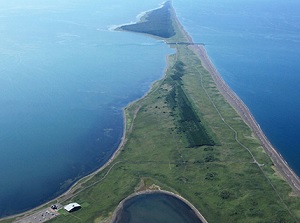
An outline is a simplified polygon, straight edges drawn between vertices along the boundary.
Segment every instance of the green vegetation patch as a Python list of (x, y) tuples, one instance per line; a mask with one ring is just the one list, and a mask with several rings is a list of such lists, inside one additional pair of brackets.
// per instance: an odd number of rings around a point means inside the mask
[(183, 133), (187, 138), (190, 147), (197, 147), (207, 145), (213, 146), (215, 144), (211, 136), (207, 132), (204, 126), (203, 126), (199, 117), (196, 113), (191, 103), (187, 97), (182, 87), (182, 77), (185, 71), (185, 64), (181, 61), (176, 61), (176, 62), (171, 72), (170, 78), (168, 78), (164, 81), (169, 84), (172, 88), (166, 97), (167, 102), (172, 111), (172, 115), (178, 115), (178, 120), (177, 124), (176, 129), (178, 133)]
[[(72, 201), (82, 203), (87, 202), (89, 206), (67, 216), (61, 216), (50, 221), (53, 222), (95, 222), (99, 219), (103, 222), (110, 222), (110, 217), (120, 201), (136, 191), (153, 188), (166, 190), (179, 194), (191, 202), (203, 215), (210, 222), (262, 222), (266, 223), (283, 222), (299, 222), (300, 201), (298, 197), (289, 196), (291, 189), (286, 182), (276, 175), (270, 158), (263, 152), (259, 143), (249, 128), (219, 92), (211, 76), (203, 67), (198, 57), (188, 45), (171, 45), (176, 48), (176, 54), (168, 57), (168, 68), (164, 79), (155, 83), (147, 96), (126, 108), (127, 128), (125, 145), (113, 163), (82, 186), (85, 190), (64, 203)], [(169, 40), (175, 42), (181, 41), (187, 42), (180, 27), (176, 25), (176, 18), (172, 11), (172, 18), (176, 35)], [(236, 141), (236, 137), (246, 147), (252, 152), (258, 162), (265, 165), (260, 167), (255, 163), (247, 150)], [(227, 126), (222, 119), (226, 120)]]
[[(179, 46), (177, 56), (169, 57), (169, 66), (166, 77), (155, 85), (146, 97), (129, 106), (126, 110), (126, 117), (130, 116), (133, 126), (129, 126), (126, 136), (126, 144), (112, 164), (81, 186), (85, 190), (64, 203), (73, 201), (82, 204), (86, 202), (90, 205), (70, 215), (55, 218), (50, 222), (94, 222), (98, 219), (102, 219), (101, 222), (110, 222), (110, 217), (120, 201), (136, 191), (148, 189), (163, 189), (179, 194), (191, 202), (205, 217), (210, 222), (262, 222), (266, 223), (283, 222), (299, 222), (298, 211), (300, 207), (299, 198), (289, 196), (291, 190), (284, 180), (274, 174), (272, 163), (267, 155), (257, 150), (259, 144), (255, 138), (251, 137), (252, 133), (245, 123), (241, 122), (236, 113), (226, 102), (221, 94), (215, 94), (215, 87), (208, 72), (200, 68), (201, 64), (196, 55), (186, 46)], [(169, 94), (173, 89), (174, 79), (170, 76), (174, 75), (174, 69), (176, 63), (182, 64), (183, 72), (176, 86), (181, 88), (195, 114), (208, 124), (209, 128), (218, 138), (220, 144), (211, 146), (207, 145), (191, 149), (185, 133), (174, 130), (182, 118), (179, 114), (175, 115), (173, 110), (167, 101), (168, 96), (178, 107), (176, 94), (172, 99)], [(208, 97), (203, 90), (201, 81), (223, 116), (238, 133), (241, 142), (253, 152), (259, 162), (264, 164), (263, 168), (257, 166), (248, 152), (237, 143), (231, 129), (225, 126)]]
[(137, 23), (128, 25), (124, 25), (118, 28), (118, 30), (123, 30), (127, 31), (136, 32), (153, 35), (153, 36), (157, 36), (163, 38), (169, 38), (175, 35), (175, 32), (172, 25), (172, 22), (170, 14), (170, 10), (171, 4), (170, 2), (167, 2), (160, 8), (147, 13), (142, 19), (142, 21)]
[[(171, 45), (176, 48), (176, 54), (168, 57), (168, 68), (164, 79), (155, 83), (147, 96), (126, 108), (127, 125), (126, 130), (126, 143), (112, 163), (89, 180), (80, 186), (81, 192), (65, 200), (61, 197), (61, 203), (66, 204), (72, 202), (83, 204), (83, 208), (76, 212), (66, 215), (62, 215), (50, 221), (59, 223), (102, 222), (110, 222), (113, 212), (119, 203), (128, 196), (137, 191), (148, 189), (163, 189), (179, 194), (193, 204), (210, 223), (219, 222), (249, 222), (253, 223), (300, 222), (300, 197), (290, 196), (292, 191), (288, 184), (274, 171), (272, 161), (262, 150), (261, 146), (249, 128), (219, 92), (210, 74), (204, 69), (198, 57), (188, 45)], [(185, 41), (183, 33), (179, 26), (174, 26), (177, 35), (171, 39), (172, 42)], [(260, 166), (254, 163), (249, 151), (253, 154)], [(174, 24), (176, 20), (175, 14), (171, 13)]]

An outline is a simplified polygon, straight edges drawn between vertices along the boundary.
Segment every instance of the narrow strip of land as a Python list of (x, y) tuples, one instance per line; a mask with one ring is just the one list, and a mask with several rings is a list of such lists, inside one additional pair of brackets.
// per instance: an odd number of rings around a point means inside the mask
[(201, 61), (203, 66), (207, 69), (212, 76), (219, 90), (226, 99), (231, 105), (239, 114), (247, 124), (251, 128), (253, 132), (259, 140), (262, 145), (267, 153), (271, 158), (273, 160), (274, 164), (277, 169), (284, 177), (289, 183), (292, 188), (293, 188), (295, 193), (299, 196), (300, 194), (300, 179), (290, 167), (284, 159), (272, 145), (263, 132), (248, 108), (243, 102), (229, 87), (224, 81), (212, 63), (208, 56), (204, 47), (200, 45), (191, 45), (192, 49), (196, 52), (199, 57)]
[(296, 195), (300, 196), (300, 179), (294, 171), (290, 167), (279, 152), (275, 149), (267, 138), (257, 122), (248, 108), (244, 103), (231, 89), (225, 82), (211, 61), (205, 49), (204, 44), (190, 44), (194, 42), (189, 34), (185, 30), (180, 23), (176, 17), (175, 21), (182, 31), (188, 41), (189, 46), (199, 58), (204, 68), (210, 73), (220, 92), (233, 108), (235, 109), (245, 122), (252, 130), (255, 135), (259, 140), (264, 149), (272, 160), (276, 168), (279, 172), (287, 181), (293, 189)]
[[(84, 203), (85, 207), (71, 216), (62, 214), (50, 221), (55, 222), (74, 222), (74, 217), (83, 222), (99, 221), (108, 222), (114, 209), (119, 202), (132, 194), (147, 190), (165, 190), (195, 207), (195, 211), (200, 210), (208, 221), (214, 222), (296, 222), (299, 217), (298, 211), (300, 206), (299, 198), (287, 196), (292, 191), (287, 183), (274, 173), (270, 156), (278, 170), (292, 187), (297, 195), (300, 195), (299, 179), (276, 150), (271, 145), (255, 120), (247, 107), (222, 79), (210, 60), (202, 44), (194, 43), (176, 18), (176, 14), (170, 13), (175, 24), (176, 36), (164, 41), (176, 50), (176, 54), (168, 57), (168, 64), (164, 78), (156, 83), (146, 96), (125, 108), (124, 136), (119, 148), (106, 165), (98, 171), (82, 180), (64, 195), (57, 199), (61, 202), (66, 203), (72, 201)], [(220, 141), (220, 144), (191, 146), (187, 139), (187, 131), (194, 130), (182, 128), (184, 117), (180, 111), (180, 106), (185, 108), (189, 106), (197, 113), (196, 121), (206, 123), (205, 128), (212, 130), (216, 136), (212, 138)], [(164, 31), (165, 27), (160, 30), (160, 34), (165, 35)], [(268, 155), (263, 153), (262, 145)], [(252, 132), (256, 135), (257, 139), (252, 136)]]

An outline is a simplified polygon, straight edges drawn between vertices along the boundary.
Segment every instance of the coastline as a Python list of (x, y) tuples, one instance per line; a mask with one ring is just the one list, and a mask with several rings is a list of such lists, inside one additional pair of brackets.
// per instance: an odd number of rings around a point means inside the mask
[(147, 14), (154, 10), (156, 10), (162, 8), (166, 2), (166, 1), (162, 3), (157, 7), (149, 10), (144, 11), (140, 13), (136, 16), (136, 21), (132, 21), (130, 22), (117, 25), (112, 25), (108, 27), (108, 30), (111, 31), (123, 31), (122, 26), (131, 25), (141, 22), (145, 21), (146, 19)]
[[(27, 217), (37, 211), (41, 209), (45, 208), (46, 205), (50, 205), (54, 203), (58, 203), (63, 202), (75, 196), (80, 192), (86, 188), (80, 189), (82, 184), (89, 180), (98, 173), (102, 171), (112, 163), (118, 155), (126, 143), (127, 140), (126, 135), (131, 132), (133, 125), (133, 120), (135, 119), (136, 115), (140, 108), (139, 106), (135, 111), (133, 115), (133, 119), (130, 126), (127, 131), (127, 126), (126, 109), (135, 103), (143, 99), (153, 90), (154, 84), (158, 81), (162, 80), (166, 75), (166, 71), (169, 65), (168, 60), (169, 54), (165, 56), (166, 66), (162, 73), (162, 75), (160, 79), (154, 81), (150, 84), (149, 89), (143, 96), (129, 103), (122, 109), (123, 123), (123, 134), (121, 138), (121, 142), (108, 161), (102, 166), (93, 172), (77, 180), (68, 190), (54, 198), (36, 207), (20, 213), (1, 218), (0, 217), (0, 222), (4, 220), (16, 218), (14, 222)], [(107, 173), (108, 175), (110, 168)]]
[[(250, 111), (240, 98), (234, 93), (224, 81), (209, 58), (204, 46), (200, 45), (190, 45), (189, 47), (197, 54), (202, 64), (212, 76), (220, 92), (230, 104), (238, 113), (250, 128), (259, 140), (264, 149), (272, 160), (277, 169), (292, 187), (297, 195), (300, 195), (300, 179), (288, 165), (284, 159), (271, 144), (264, 134), (259, 125), (254, 118)], [(16, 217), (35, 211), (48, 204), (61, 199), (60, 203), (76, 195), (79, 192), (73, 193), (78, 189), (80, 189), (82, 183), (86, 182), (96, 174), (104, 169), (112, 163), (118, 155), (126, 142), (126, 135), (131, 129), (133, 121), (127, 131), (127, 121), (125, 112), (127, 108), (137, 101), (141, 100), (149, 94), (153, 88), (153, 82), (151, 86), (144, 96), (130, 103), (125, 107), (123, 109), (123, 135), (120, 144), (111, 157), (104, 165), (92, 173), (80, 179), (72, 185), (70, 189), (50, 201), (45, 203), (40, 206), (22, 213), (4, 218), (0, 220)], [(124, 199), (118, 206), (114, 213), (117, 213), (117, 209), (122, 205), (124, 201), (140, 194), (149, 193), (155, 193), (159, 192), (169, 194), (178, 198), (189, 205), (198, 214), (203, 217), (204, 221), (202, 222), (207, 222), (198, 210), (188, 201), (179, 195), (166, 191), (143, 191), (138, 193), (135, 193)], [(185, 33), (185, 37), (192, 43), (193, 41), (190, 35), (185, 30), (178, 20), (176, 20), (177, 24), (179, 25), (181, 30)], [(134, 118), (139, 109), (137, 108), (134, 114)], [(168, 65), (167, 63), (166, 68), (167, 70)]]
[[(277, 171), (279, 172), (292, 188), (294, 192), (297, 196), (300, 196), (300, 179), (297, 175), (288, 164), (279, 152), (273, 147), (271, 143), (267, 138), (257, 122), (251, 112), (241, 99), (237, 95), (225, 82), (213, 64), (208, 55), (203, 45), (188, 45), (199, 58), (201, 62), (204, 67), (211, 75), (218, 89), (223, 96), (226, 100), (236, 111), (244, 121), (250, 128), (254, 134), (260, 142), (265, 151), (272, 160)], [(192, 43), (194, 43), (191, 37), (184, 28), (179, 21), (176, 16), (174, 16), (177, 24), (188, 40)], [(261, 170), (262, 170), (262, 166), (258, 165)], [(174, 11), (175, 15), (176, 15), (175, 9)]]
[(169, 191), (161, 190), (145, 190), (143, 191), (134, 193), (130, 195), (121, 201), (115, 210), (112, 217), (111, 223), (113, 223), (118, 219), (116, 219), (119, 214), (120, 210), (122, 209), (125, 202), (130, 199), (136, 196), (147, 194), (157, 193), (166, 194), (177, 198), (181, 201), (189, 206), (194, 212), (199, 219), (204, 223), (208, 223), (207, 221), (197, 208), (195, 208), (193, 204), (192, 204), (187, 200), (181, 196), (177, 194), (173, 193)]
[[(133, 101), (123, 108), (123, 134), (121, 138), (121, 141), (119, 145), (109, 160), (102, 166), (93, 172), (79, 179), (66, 191), (63, 194), (59, 195), (51, 200), (44, 203), (36, 207), (20, 213), (1, 218), (0, 217), (0, 221), (15, 218), (15, 222), (30, 215), (34, 212), (44, 208), (44, 206), (53, 204), (54, 203), (59, 203), (64, 201), (75, 196), (78, 192), (75, 195), (74, 192), (79, 189), (80, 189), (81, 185), (82, 184), (86, 182), (96, 174), (104, 169), (112, 163), (123, 147), (126, 141), (126, 137), (125, 136), (127, 131), (126, 130), (127, 121), (125, 115), (125, 111), (128, 106), (129, 106), (136, 101)], [(140, 99), (136, 99), (138, 100), (142, 99), (141, 97)], [(143, 96), (144, 97), (147, 95)]]
[(194, 51), (199, 57), (203, 65), (209, 72), (212, 76), (218, 88), (218, 89), (232, 107), (235, 109), (245, 122), (251, 129), (260, 142), (265, 151), (272, 160), (276, 169), (286, 180), (293, 189), (296, 195), (300, 196), (300, 179), (287, 163), (279, 152), (273, 147), (271, 143), (267, 138), (257, 122), (253, 116), (251, 112), (241, 99), (235, 94), (225, 82), (220, 75), (212, 63), (208, 56), (204, 47), (200, 45), (194, 45), (192, 47)]
[[(77, 194), (78, 192), (75, 193), (75, 191), (81, 188), (81, 184), (85, 183), (86, 182), (99, 172), (101, 171), (111, 164), (119, 153), (125, 144), (126, 140), (126, 132), (127, 120), (125, 116), (125, 109), (138, 100), (140, 100), (144, 97), (146, 96), (146, 93), (143, 97), (136, 100), (130, 103), (125, 107), (121, 110), (123, 110), (123, 134), (121, 138), (121, 141), (119, 145), (108, 161), (102, 166), (90, 174), (79, 179), (66, 191), (62, 194), (53, 199), (42, 204), (37, 207), (33, 208), (21, 213), (9, 216), (2, 218), (0, 218), (0, 222), (1, 221), (9, 219), (13, 219), (15, 218), (14, 222), (26, 217), (30, 216), (34, 212), (39, 210), (45, 208), (46, 205), (50, 205), (54, 203), (58, 203), (66, 201), (66, 200), (71, 198)], [(82, 188), (79, 192), (80, 192), (86, 188)], [(110, 171), (109, 169), (108, 172)]]
[(144, 16), (145, 16), (150, 12), (154, 10), (156, 10), (162, 8), (166, 2), (165, 0), (163, 3), (159, 4), (159, 6), (155, 8), (148, 10), (144, 11), (140, 13), (136, 16), (138, 22), (142, 20)]
[[(259, 141), (266, 152), (273, 162), (276, 169), (280, 174), (288, 183), (292, 188), (294, 192), (297, 196), (300, 196), (300, 178), (288, 164), (282, 156), (271, 143), (266, 136), (262, 130), (254, 117), (249, 109), (243, 101), (239, 97), (226, 83), (210, 59), (208, 55), (204, 45), (193, 44), (189, 46), (199, 58), (201, 62), (204, 67), (211, 75), (218, 89), (223, 96), (226, 100), (236, 111), (244, 121), (250, 128)], [(178, 18), (174, 8), (175, 20), (176, 24), (178, 25), (185, 36), (191, 43), (194, 43), (193, 39), (181, 24)], [(263, 168), (259, 165), (260, 169)]]

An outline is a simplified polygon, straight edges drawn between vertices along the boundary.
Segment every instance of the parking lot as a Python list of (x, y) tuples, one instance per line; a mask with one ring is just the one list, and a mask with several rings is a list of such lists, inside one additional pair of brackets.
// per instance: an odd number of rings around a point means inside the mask
[(59, 215), (60, 214), (56, 211), (58, 210), (54, 210), (50, 207), (47, 208), (42, 210), (34, 214), (27, 217), (25, 217), (19, 220), (13, 221), (16, 223), (35, 223), (46, 222), (46, 221), (51, 219)]

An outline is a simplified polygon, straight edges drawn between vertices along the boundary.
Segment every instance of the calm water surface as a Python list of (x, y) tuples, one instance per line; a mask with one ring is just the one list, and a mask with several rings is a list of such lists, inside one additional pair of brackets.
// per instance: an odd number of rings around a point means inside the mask
[[(119, 144), (123, 131), (122, 107), (143, 95), (153, 81), (160, 78), (166, 64), (165, 57), (170, 51), (164, 44), (145, 36), (129, 33), (109, 32), (108, 26), (136, 21), (135, 15), (158, 6), (159, 0), (140, 1), (102, 0), (104, 1), (62, 0), (28, 1), (12, 0), (0, 2), (0, 172), (0, 217), (26, 210), (52, 198), (68, 188), (75, 180), (103, 165)], [(300, 142), (297, 134), (300, 130), (300, 100), (298, 96), (300, 83), (300, 20), (299, 16), (300, 2), (295, 0), (277, 1), (262, 0), (240, 1), (234, 0), (222, 1), (200, 0), (173, 0), (174, 5), (180, 19), (195, 41), (205, 43), (209, 55), (224, 79), (249, 107), (268, 137), (297, 173), (300, 174)]]
[(144, 194), (136, 196), (125, 201), (123, 206), (119, 213), (118, 218), (114, 223), (137, 223), (141, 222), (148, 223), (202, 223), (193, 210), (186, 204), (177, 198), (173, 196), (167, 194), (159, 193), (153, 193), (149, 194)]
[(196, 42), (203, 42), (211, 59), (223, 78), (247, 105), (271, 142), (284, 157), (297, 174), (300, 175), (300, 139), (298, 135), (300, 131), (300, 97), (298, 97), (300, 90), (300, 5), (300, 1), (294, 0), (280, 0), (276, 1), (264, 0), (249, 0), (245, 1), (231, 0), (226, 1), (220, 0), (211, 1), (207, 0), (196, 1), (190, 0), (175, 0), (174, 5), (180, 20)]
[(0, 217), (22, 211), (38, 205), (56, 196), (68, 188), (74, 181), (98, 168), (108, 160), (119, 144), (123, 133), (123, 125), (122, 108), (147, 92), (151, 83), (161, 77), (166, 64), (165, 56), (172, 51), (163, 43), (141, 35), (109, 31), (109, 26), (137, 20), (135, 16), (141, 12), (158, 6), (160, 1), (153, 0), (141, 3), (137, 1), (124, 2), (117, 0), (103, 1), (63, 0), (29, 1), (14, 0), (0, 2), (0, 8), (0, 147)]

